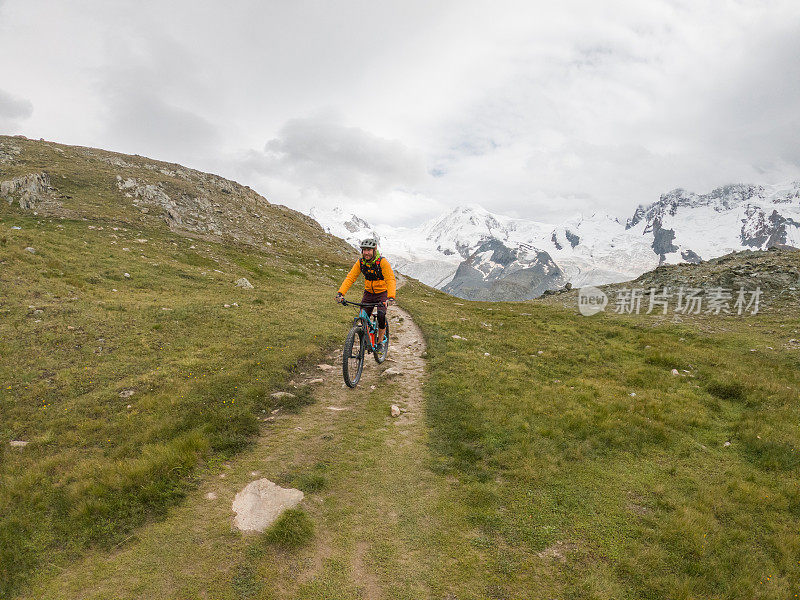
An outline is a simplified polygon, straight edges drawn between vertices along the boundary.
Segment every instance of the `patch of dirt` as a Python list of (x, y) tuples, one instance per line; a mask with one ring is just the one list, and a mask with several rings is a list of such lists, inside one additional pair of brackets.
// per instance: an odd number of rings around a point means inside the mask
[(577, 546), (572, 543), (561, 541), (557, 541), (552, 544), (537, 554), (538, 557), (543, 558), (548, 558), (565, 561), (566, 555), (576, 550)]
[(355, 580), (360, 583), (363, 593), (363, 597), (367, 600), (374, 600), (382, 598), (381, 589), (374, 574), (365, 569), (364, 562), (364, 558), (369, 548), (368, 542), (362, 540), (357, 543), (352, 562), (353, 575)]
[(330, 541), (324, 533), (321, 535), (317, 535), (315, 539), (314, 553), (310, 560), (310, 564), (298, 575), (297, 581), (302, 584), (306, 583), (322, 573), (325, 561), (333, 557), (334, 553)]

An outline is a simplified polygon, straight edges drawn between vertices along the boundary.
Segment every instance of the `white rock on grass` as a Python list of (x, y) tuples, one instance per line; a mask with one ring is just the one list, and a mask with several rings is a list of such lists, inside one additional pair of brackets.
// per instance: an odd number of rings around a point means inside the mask
[(36, 252), (36, 250), (32, 247), (26, 247), (25, 250), (26, 251), (32, 254), (35, 254)]
[(679, 371), (677, 369), (673, 368), (671, 372), (671, 373), (673, 376), (677, 376), (680, 375)]
[(461, 340), (466, 341), (467, 339), (458, 335), (451, 335), (452, 339)]
[(289, 392), (282, 391), (278, 391), (271, 394), (271, 397), (275, 399), (292, 398), (296, 397), (295, 396), (295, 395)]
[(320, 384), (324, 383), (324, 379), (320, 378), (315, 378), (308, 381), (308, 384), (313, 385)]
[(400, 408), (396, 405), (391, 405), (391, 416), (394, 417), (399, 417), (401, 413), (401, 412)]
[(119, 395), (120, 398), (128, 398), (134, 395), (135, 391), (131, 389), (127, 389), (120, 392)]
[(297, 506), (303, 499), (304, 495), (302, 491), (290, 488), (282, 488), (266, 478), (263, 478), (250, 483), (236, 495), (231, 508), (236, 515), (233, 523), (239, 530), (261, 532), (271, 525), (285, 510)]
[(240, 287), (246, 289), (254, 289), (254, 286), (250, 283), (248, 279), (247, 279), (243, 277), (239, 279), (235, 282), (235, 286)]
[(30, 443), (27, 441), (17, 440), (13, 440), (9, 442), (9, 446), (14, 447), (21, 448), (26, 446)]

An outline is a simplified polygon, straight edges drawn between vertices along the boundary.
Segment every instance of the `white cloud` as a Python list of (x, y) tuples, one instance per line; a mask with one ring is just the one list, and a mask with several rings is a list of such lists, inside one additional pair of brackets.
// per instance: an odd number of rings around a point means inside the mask
[(362, 129), (343, 125), (335, 115), (325, 114), (316, 117), (292, 119), (280, 129), (277, 136), (266, 143), (259, 166), (265, 173), (293, 181), (304, 187), (314, 187), (322, 193), (327, 193), (358, 197), (384, 193), (397, 187), (409, 187), (419, 183), (425, 174), (423, 161), (400, 142), (379, 137)]
[(20, 126), (21, 122), (29, 118), (33, 112), (33, 104), (28, 100), (14, 96), (0, 89), (0, 131), (7, 133), (16, 133)]
[[(5, 87), (16, 98), (28, 98), (37, 111), (15, 121), (27, 135), (141, 153), (238, 178), (278, 202), (303, 209), (312, 204), (371, 205), (383, 218), (409, 222), (455, 204), (476, 202), (499, 212), (555, 220), (579, 211), (603, 210), (621, 216), (677, 186), (702, 191), (733, 181), (770, 182), (800, 177), (800, 95), (800, 4), (786, 0), (599, 2), (572, 0), (544, 5), (525, 2), (429, 2), (265, 3), (252, 0), (225, 5), (179, 1), (171, 3), (86, 1), (81, 7), (43, 0), (5, 0), (0, 7), (0, 58)], [(18, 53), (24, 45), (37, 51)]]
[(378, 223), (427, 214), (431, 201), (413, 190), (428, 176), (421, 156), (398, 141), (380, 137), (357, 127), (345, 125), (338, 114), (327, 111), (311, 117), (291, 119), (280, 128), (276, 137), (268, 140), (261, 151), (251, 151), (231, 159), (230, 168), (237, 170), (245, 178), (257, 177), (260, 189), (268, 190), (268, 198), (286, 198), (301, 209), (334, 203), (360, 213), (374, 215), (373, 220)]

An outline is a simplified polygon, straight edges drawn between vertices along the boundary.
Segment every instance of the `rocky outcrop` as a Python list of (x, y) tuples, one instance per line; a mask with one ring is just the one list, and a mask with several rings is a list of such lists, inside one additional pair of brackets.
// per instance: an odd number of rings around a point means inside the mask
[(0, 142), (0, 164), (12, 162), (20, 153), (20, 147), (10, 142)]
[(5, 181), (0, 182), (0, 198), (5, 199), (10, 205), (17, 198), (20, 208), (28, 210), (35, 209), (38, 205), (52, 202), (54, 198), (49, 175), (43, 172), (21, 176)]
[(694, 264), (664, 265), (644, 274), (635, 280), (621, 285), (636, 288), (690, 287), (705, 288), (719, 287), (736, 290), (742, 287), (751, 291), (757, 287), (762, 290), (795, 296), (800, 292), (800, 252), (796, 249), (774, 247), (765, 251), (742, 251)]
[(652, 247), (655, 253), (658, 254), (662, 263), (665, 259), (665, 255), (677, 251), (678, 249), (673, 242), (675, 238), (675, 230), (662, 227), (661, 218), (655, 218), (649, 231), (645, 228), (645, 233), (652, 233), (653, 237)]
[(166, 222), (171, 226), (183, 226), (183, 219), (177, 203), (173, 201), (160, 185), (143, 183), (133, 178), (124, 179), (117, 174), (117, 185), (119, 190), (125, 192), (126, 197), (132, 198), (135, 206), (142, 208), (142, 212), (147, 213), (151, 207), (163, 210)]
[(740, 234), (742, 245), (754, 248), (766, 248), (787, 243), (787, 226), (800, 227), (800, 222), (788, 217), (783, 216), (775, 210), (768, 216), (762, 208), (757, 206), (747, 206)]
[(566, 230), (565, 235), (569, 242), (572, 248), (575, 248), (580, 242), (580, 237), (568, 230)]
[[(135, 155), (125, 155), (101, 150), (5, 136), (0, 136), (0, 198), (19, 205), (23, 210), (35, 210), (42, 216), (63, 217), (76, 219), (106, 217), (137, 225), (157, 227), (164, 223), (175, 232), (246, 244), (264, 249), (271, 248), (278, 254), (291, 253), (313, 249), (316, 254), (349, 259), (353, 251), (345, 243), (328, 234), (310, 217), (281, 205), (273, 204), (250, 188), (219, 176)], [(37, 172), (31, 173), (25, 167), (32, 164), (41, 165)]]
[(702, 258), (698, 254), (693, 251), (689, 249), (681, 252), (681, 256), (684, 262), (694, 264), (698, 264), (702, 262)]

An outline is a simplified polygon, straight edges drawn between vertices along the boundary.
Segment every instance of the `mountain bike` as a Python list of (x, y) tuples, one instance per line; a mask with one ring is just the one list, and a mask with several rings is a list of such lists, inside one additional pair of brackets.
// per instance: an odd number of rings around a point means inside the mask
[(389, 324), (387, 319), (383, 348), (379, 349), (376, 344), (376, 338), (378, 331), (377, 314), (368, 318), (365, 308), (382, 306), (382, 303), (359, 303), (342, 300), (340, 304), (360, 307), (360, 313), (353, 319), (353, 324), (344, 343), (342, 366), (344, 381), (348, 387), (354, 388), (360, 379), (363, 369), (366, 352), (371, 352), (379, 365), (384, 362), (388, 353), (389, 333)]

